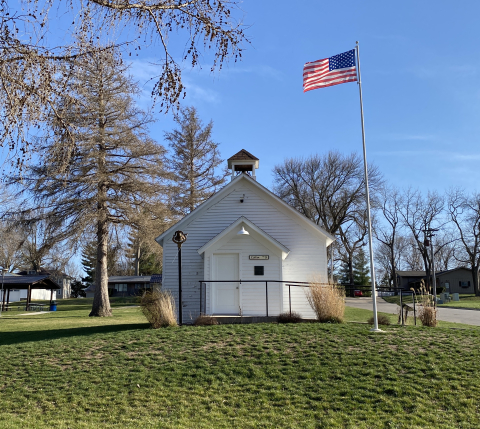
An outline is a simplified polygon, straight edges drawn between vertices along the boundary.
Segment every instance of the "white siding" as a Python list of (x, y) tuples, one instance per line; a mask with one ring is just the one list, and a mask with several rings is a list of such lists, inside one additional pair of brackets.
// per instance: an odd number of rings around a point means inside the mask
[[(240, 255), (239, 279), (243, 281), (240, 285), (240, 304), (241, 314), (246, 316), (250, 315), (261, 316), (266, 316), (266, 288), (263, 280), (281, 280), (281, 258), (263, 245), (250, 236), (237, 236), (221, 247), (213, 252), (214, 254), (225, 253), (236, 253)], [(278, 315), (281, 311), (281, 289), (278, 284), (270, 283), (268, 287), (268, 294), (269, 316)], [(269, 260), (250, 260), (248, 255), (269, 255)], [(258, 276), (254, 275), (254, 266), (264, 266), (264, 276)], [(249, 283), (248, 280), (255, 280), (255, 283)]]
[[(327, 276), (326, 238), (309, 230), (298, 222), (295, 215), (290, 213), (279, 203), (265, 197), (265, 193), (244, 179), (231, 188), (231, 192), (207, 210), (202, 210), (198, 216), (193, 215), (190, 223), (182, 227), (184, 233), (188, 233), (188, 238), (182, 248), (182, 259), (183, 311), (185, 324), (195, 319), (199, 311), (199, 280), (209, 280), (211, 263), (209, 255), (205, 255), (206, 261), (196, 251), (239, 218), (244, 216), (286, 247), (290, 249), (290, 253), (284, 261), (282, 271), (273, 279), (280, 278), (289, 281), (308, 281), (314, 276), (320, 276), (324, 282)], [(178, 273), (177, 246), (170, 240), (173, 234), (164, 238), (163, 287), (172, 291), (178, 303)], [(305, 317), (313, 317), (313, 313), (306, 299), (305, 294), (300, 288), (292, 288), (293, 303), (292, 310), (299, 312)], [(243, 313), (260, 311), (259, 302), (246, 308), (247, 300), (243, 303)], [(283, 297), (283, 311), (288, 311), (288, 289), (285, 285)], [(241, 277), (250, 270), (249, 261), (244, 264), (245, 260), (242, 256)], [(252, 292), (242, 284), (242, 295)], [(207, 304), (210, 298), (208, 287), (207, 288)], [(272, 285), (271, 295), (276, 293)], [(280, 310), (277, 302), (276, 313)], [(244, 203), (240, 203), (240, 198), (244, 198)], [(249, 249), (245, 254), (248, 259)]]

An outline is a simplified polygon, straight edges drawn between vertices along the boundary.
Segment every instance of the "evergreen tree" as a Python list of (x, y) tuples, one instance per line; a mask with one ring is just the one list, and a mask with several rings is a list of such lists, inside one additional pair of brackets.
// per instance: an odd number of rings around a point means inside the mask
[(369, 268), (369, 262), (367, 258), (363, 249), (359, 249), (359, 250), (356, 254), (353, 259), (353, 263), (354, 283), (356, 285), (360, 285), (367, 286), (371, 284), (371, 280), (369, 274), (370, 273)]
[(194, 107), (188, 107), (180, 110), (173, 119), (180, 127), (172, 132), (165, 132), (165, 138), (174, 152), (168, 160), (168, 166), (173, 178), (173, 204), (177, 213), (183, 216), (191, 212), (201, 203), (215, 193), (219, 186), (225, 182), (227, 171), (225, 170), (219, 175), (215, 175), (215, 170), (222, 162), (218, 148), (218, 144), (213, 142), (211, 138), (213, 123), (204, 126)]
[[(76, 243), (87, 233), (96, 233), (95, 295), (90, 316), (111, 316), (111, 311), (108, 293), (108, 237), (112, 225), (130, 225), (132, 214), (138, 211), (138, 206), (147, 211), (153, 197), (162, 191), (164, 148), (147, 136), (147, 126), (152, 120), (150, 116), (136, 107), (132, 97), (139, 89), (128, 75), (118, 52), (106, 49), (81, 58), (75, 67), (64, 71), (73, 74), (66, 96), (57, 103), (55, 110), (60, 114), (50, 117), (51, 135), (43, 140), (38, 163), (30, 168), (22, 179), (28, 193), (32, 193), (39, 206), (45, 207), (44, 217), (56, 220), (62, 236)], [(73, 138), (76, 143), (73, 149), (64, 143)], [(70, 124), (65, 132), (64, 122)], [(73, 98), (67, 94), (74, 94)]]
[(337, 274), (338, 280), (340, 284), (345, 285), (350, 285), (350, 270), (348, 264), (349, 263), (343, 262), (340, 266), (340, 268)]

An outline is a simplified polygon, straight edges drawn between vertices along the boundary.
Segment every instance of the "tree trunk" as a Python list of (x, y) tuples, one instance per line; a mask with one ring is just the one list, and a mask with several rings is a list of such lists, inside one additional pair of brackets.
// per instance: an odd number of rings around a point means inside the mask
[(353, 264), (353, 258), (349, 255), (348, 263), (349, 275), (349, 281), (350, 285), (353, 285), (354, 283)]
[(392, 267), (391, 273), (392, 277), (393, 287), (395, 290), (397, 287), (396, 269), (395, 264), (395, 258), (394, 254), (393, 247), (394, 244), (392, 242), (391, 253), (391, 269)]
[(140, 274), (140, 270), (139, 266), (140, 262), (140, 241), (139, 243), (138, 241), (137, 246), (135, 253), (135, 261), (134, 274), (135, 276), (139, 276)]
[(99, 97), (100, 113), (98, 122), (99, 132), (98, 157), (97, 161), (99, 180), (98, 184), (97, 205), (97, 250), (96, 273), (94, 299), (91, 312), (88, 316), (103, 317), (112, 316), (108, 293), (108, 262), (107, 258), (108, 246), (108, 218), (107, 195), (106, 172), (106, 149), (104, 139), (105, 124), (104, 121), (104, 105), (102, 87), (99, 93)]
[[(91, 312), (88, 316), (103, 317), (112, 316), (108, 293), (108, 273), (107, 266), (108, 232), (108, 226), (105, 211), (100, 209), (100, 218), (97, 225), (97, 250), (96, 273), (94, 299)], [(106, 204), (104, 203), (105, 208), (106, 210)]]

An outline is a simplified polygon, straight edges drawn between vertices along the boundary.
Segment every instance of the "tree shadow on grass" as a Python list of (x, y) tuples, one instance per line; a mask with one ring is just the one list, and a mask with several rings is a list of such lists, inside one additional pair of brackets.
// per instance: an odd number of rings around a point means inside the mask
[(64, 338), (81, 337), (89, 336), (99, 334), (109, 334), (135, 330), (142, 330), (150, 328), (149, 323), (139, 323), (135, 324), (122, 324), (95, 326), (88, 327), (74, 328), (43, 330), (4, 332), (0, 333), (0, 345), (10, 345), (30, 342), (34, 342), (60, 339)]

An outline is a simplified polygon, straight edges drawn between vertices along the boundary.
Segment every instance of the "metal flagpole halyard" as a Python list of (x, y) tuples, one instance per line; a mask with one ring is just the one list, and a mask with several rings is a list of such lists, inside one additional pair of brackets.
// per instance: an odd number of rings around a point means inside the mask
[(382, 332), (382, 330), (378, 328), (376, 293), (375, 276), (373, 252), (372, 227), (371, 222), (370, 201), (368, 179), (367, 159), (366, 152), (365, 133), (364, 124), (363, 103), (361, 81), (359, 49), (359, 44), (357, 40), (356, 45), (356, 53), (357, 65), (358, 81), (360, 101), (361, 122), (362, 130), (363, 149), (364, 167), (366, 198), (367, 211), (368, 233), (370, 255), (370, 259), (372, 294), (373, 305), (374, 323), (373, 332)]

